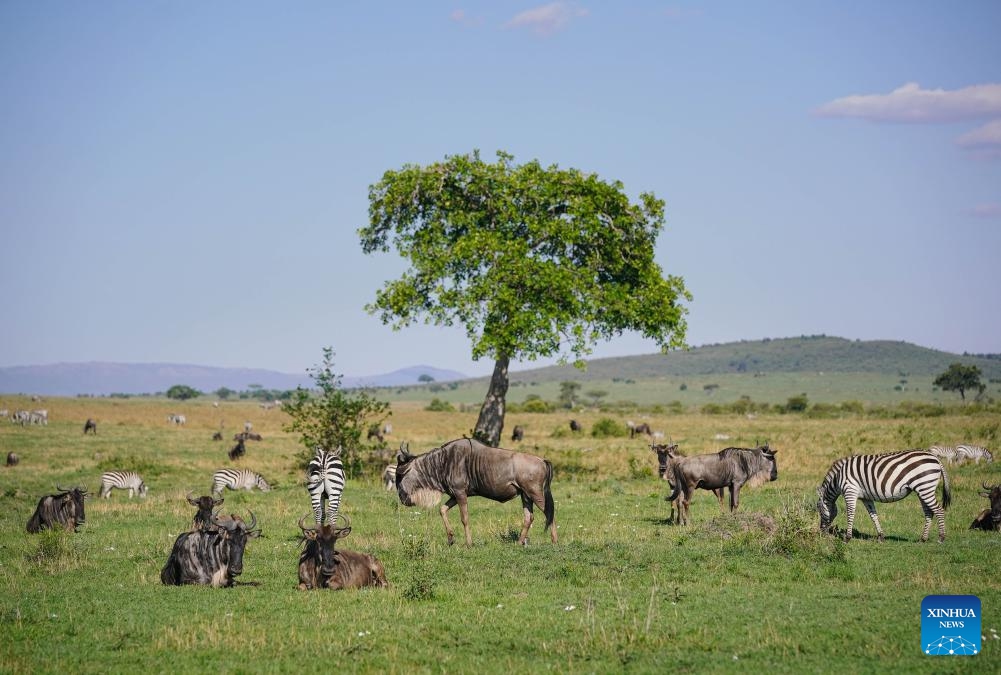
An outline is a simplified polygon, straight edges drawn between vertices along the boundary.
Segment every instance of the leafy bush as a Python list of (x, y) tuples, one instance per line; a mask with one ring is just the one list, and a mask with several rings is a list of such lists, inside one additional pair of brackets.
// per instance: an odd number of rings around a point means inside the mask
[(426, 411), (437, 412), (454, 412), (455, 408), (450, 402), (441, 400), (437, 398), (433, 398), (429, 404), (425, 409)]
[(610, 418), (600, 418), (594, 425), (592, 429), (591, 435), (595, 438), (624, 437), (629, 435), (628, 428), (622, 423)]

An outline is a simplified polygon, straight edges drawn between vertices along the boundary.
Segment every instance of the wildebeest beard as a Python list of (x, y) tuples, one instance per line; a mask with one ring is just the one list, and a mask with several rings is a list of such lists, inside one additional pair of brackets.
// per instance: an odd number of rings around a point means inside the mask
[(398, 465), (397, 472), (397, 486), (401, 496), (405, 495), (409, 506), (432, 509), (438, 506), (444, 492), (434, 485), (428, 483), (426, 477), (429, 472), (436, 473), (431, 469), (441, 462), (434, 461), (444, 458), (444, 454), (437, 452), (441, 447), (424, 455), (418, 456), (406, 464), (402, 469)]

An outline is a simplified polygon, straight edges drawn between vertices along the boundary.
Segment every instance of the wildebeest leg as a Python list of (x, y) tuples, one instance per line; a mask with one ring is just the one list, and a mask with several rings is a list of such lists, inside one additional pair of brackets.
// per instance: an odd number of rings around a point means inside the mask
[(454, 534), (447, 516), (447, 512), (458, 503), (455, 497), (451, 497), (447, 502), (440, 507), (440, 513), (447, 535), (447, 541), (449, 545), (454, 544)]
[(457, 498), (460, 510), (460, 518), (463, 525), (467, 548), (472, 545), (471, 532), (469, 524), (468, 505), (466, 496), (464, 495), (458, 495)]
[[(524, 545), (528, 544), (528, 533), (534, 520), (533, 505), (533, 498), (522, 491), (521, 498), (523, 506), (523, 526), (518, 541), (519, 544)], [(538, 501), (534, 501), (543, 509), (544, 509), (544, 502)]]
[(882, 542), (884, 539), (884, 533), (880, 525), (875, 506), (875, 503), (870, 499), (861, 499), (868, 512), (877, 532), (877, 541)]
[(711, 491), (717, 498), (721, 512), (725, 512), (724, 500), (725, 492), (725, 488), (719, 488)]
[(732, 512), (736, 511), (739, 505), (739, 493), (742, 485), (738, 483), (734, 483), (729, 486), (730, 494), (730, 511)]

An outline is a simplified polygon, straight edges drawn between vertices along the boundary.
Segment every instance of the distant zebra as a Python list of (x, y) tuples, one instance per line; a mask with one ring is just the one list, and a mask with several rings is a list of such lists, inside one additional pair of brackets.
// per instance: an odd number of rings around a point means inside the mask
[(340, 456), (341, 450), (339, 446), (336, 451), (330, 451), (320, 448), (316, 448), (316, 453), (309, 463), (306, 471), (307, 487), (310, 495), (313, 512), (317, 526), (322, 525), (323, 508), (322, 499), (325, 494), (327, 501), (326, 508), (327, 524), (333, 524), (338, 514), (341, 497), (345, 482), (344, 471)]
[(956, 447), (948, 446), (932, 445), (928, 450), (929, 453), (947, 461), (952, 464), (957, 461), (958, 457)]
[(396, 491), (396, 476), (397, 464), (389, 464), (385, 469), (383, 473), (383, 482), (387, 491)]
[(101, 480), (100, 497), (110, 498), (111, 489), (128, 489), (130, 499), (137, 492), (140, 497), (146, 497), (148, 489), (141, 476), (137, 473), (133, 471), (108, 471), (102, 475)]
[(259, 488), (262, 492), (269, 492), (271, 487), (261, 475), (249, 469), (238, 469), (224, 468), (216, 471), (213, 475), (212, 494), (221, 494), (224, 488), (232, 490), (238, 490), (242, 489), (250, 491), (255, 487)]
[(955, 450), (958, 458), (968, 459), (978, 463), (982, 459), (992, 463), (993, 457), (989, 450), (981, 446), (965, 445), (958, 445)]
[[(948, 475), (938, 458), (929, 452), (918, 450), (910, 450), (888, 454), (850, 456), (835, 461), (817, 490), (821, 530), (830, 530), (837, 515), (836, 501), (840, 494), (844, 496), (847, 514), (847, 526), (844, 541), (851, 541), (857, 500), (863, 502), (874, 524), (879, 542), (885, 538), (877, 516), (874, 502), (892, 502), (902, 499), (912, 492), (916, 492), (926, 516), (921, 541), (927, 541), (933, 515), (937, 518), (940, 543), (945, 539), (944, 509), (951, 504), (951, 492)], [(943, 482), (943, 498), (941, 506), (937, 502), (936, 493), (940, 477)]]

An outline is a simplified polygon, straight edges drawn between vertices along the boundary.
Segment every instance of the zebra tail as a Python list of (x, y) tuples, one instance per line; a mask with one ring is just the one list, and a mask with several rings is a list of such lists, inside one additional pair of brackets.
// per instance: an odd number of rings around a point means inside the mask
[(944, 467), (942, 467), (943, 485), (943, 510), (948, 509), (951, 503), (952, 499), (951, 489), (948, 475)]
[(544, 460), (546, 468), (546, 475), (544, 483), (544, 512), (546, 519), (545, 528), (548, 529), (553, 525), (555, 514), (555, 508), (554, 499), (551, 490), (551, 482), (553, 475), (553, 467), (550, 461)]

